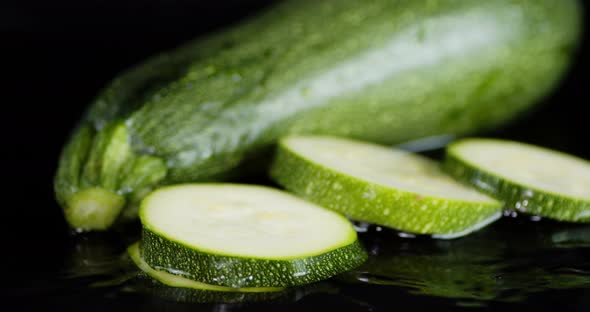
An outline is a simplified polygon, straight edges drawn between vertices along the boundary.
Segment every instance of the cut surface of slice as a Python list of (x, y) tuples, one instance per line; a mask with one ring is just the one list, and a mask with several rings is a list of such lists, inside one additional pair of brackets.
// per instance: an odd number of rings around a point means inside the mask
[(142, 247), (144, 260), (153, 268), (210, 284), (232, 287), (284, 287), (312, 283), (351, 269), (361, 264), (367, 257), (359, 243), (352, 224), (343, 216), (310, 203), (285, 192), (267, 187), (232, 184), (188, 184), (162, 188), (149, 195), (141, 204), (140, 217), (143, 227)]
[(287, 189), (309, 200), (327, 208), (343, 213), (353, 219), (390, 227), (403, 231), (421, 234), (430, 234), (438, 238), (454, 238), (468, 234), (498, 219), (501, 215), (501, 203), (483, 194), (462, 185), (443, 173), (436, 162), (418, 155), (378, 145), (342, 138), (319, 136), (296, 136), (283, 139), (280, 143), (275, 160), (271, 169), (271, 177)]
[(505, 202), (508, 208), (558, 220), (576, 222), (590, 222), (590, 162), (564, 153), (528, 144), (511, 141), (492, 139), (465, 139), (448, 146), (444, 167), (447, 172), (457, 178), (472, 185), (482, 191)]

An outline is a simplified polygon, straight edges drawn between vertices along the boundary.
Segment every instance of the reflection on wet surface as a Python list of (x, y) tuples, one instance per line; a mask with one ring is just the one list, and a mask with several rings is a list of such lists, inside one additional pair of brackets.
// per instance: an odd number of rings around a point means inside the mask
[(480, 232), (455, 240), (437, 240), (427, 237), (408, 235), (380, 227), (358, 224), (359, 235), (370, 257), (361, 267), (323, 282), (268, 296), (261, 294), (250, 295), (235, 293), (223, 296), (215, 293), (167, 287), (140, 273), (125, 253), (125, 247), (138, 238), (139, 232), (131, 228), (130, 233), (90, 234), (71, 236), (73, 244), (61, 272), (48, 274), (22, 289), (23, 294), (50, 294), (54, 296), (71, 296), (72, 292), (109, 298), (139, 297), (143, 300), (174, 303), (197, 304), (204, 309), (217, 311), (243, 307), (248, 302), (259, 304), (296, 304), (300, 301), (331, 300), (363, 310), (373, 310), (373, 296), (387, 299), (390, 294), (402, 294), (410, 298), (437, 298), (453, 305), (464, 307), (483, 306), (495, 302), (527, 302), (532, 295), (549, 293), (556, 290), (590, 289), (590, 225), (559, 223), (546, 220), (534, 221), (529, 217), (506, 217)]

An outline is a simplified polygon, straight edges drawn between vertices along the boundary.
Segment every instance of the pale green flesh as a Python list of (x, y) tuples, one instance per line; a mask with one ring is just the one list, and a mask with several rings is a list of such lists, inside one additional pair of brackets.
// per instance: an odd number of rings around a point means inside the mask
[(499, 178), (552, 194), (557, 194), (583, 200), (590, 200), (590, 162), (554, 151), (522, 143), (487, 139), (469, 139), (455, 145), (451, 149), (451, 153), (477, 170), (483, 170)]
[(436, 162), (415, 154), (374, 144), (331, 137), (312, 136), (314, 137), (296, 137), (285, 139), (284, 143), (294, 152), (315, 163), (366, 182), (375, 183), (386, 187), (433, 197), (458, 200), (495, 203), (492, 199), (472, 189), (465, 187), (442, 172)]
[(240, 288), (233, 288), (208, 284), (188, 279), (178, 275), (174, 275), (166, 272), (153, 269), (142, 259), (140, 249), (139, 243), (135, 243), (129, 246), (127, 250), (130, 257), (137, 266), (144, 272), (151, 277), (168, 286), (174, 287), (189, 288), (198, 290), (226, 292), (275, 292), (284, 290), (284, 288), (274, 287), (262, 287)]
[(278, 260), (303, 258), (321, 254), (353, 243), (356, 239), (356, 234), (350, 222), (343, 217), (284, 192), (265, 187), (230, 184), (194, 184), (162, 188), (148, 196), (142, 203), (140, 210), (140, 216), (143, 226), (153, 232), (193, 249), (211, 254), (249, 258)]

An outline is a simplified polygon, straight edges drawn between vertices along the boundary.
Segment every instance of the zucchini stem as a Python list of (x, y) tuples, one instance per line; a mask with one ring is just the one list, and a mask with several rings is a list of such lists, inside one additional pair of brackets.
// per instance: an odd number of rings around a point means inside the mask
[(121, 212), (126, 202), (125, 197), (111, 191), (101, 188), (89, 188), (76, 193), (71, 197), (67, 204), (65, 211), (65, 216), (69, 224), (79, 232), (91, 230), (106, 230), (113, 224)]

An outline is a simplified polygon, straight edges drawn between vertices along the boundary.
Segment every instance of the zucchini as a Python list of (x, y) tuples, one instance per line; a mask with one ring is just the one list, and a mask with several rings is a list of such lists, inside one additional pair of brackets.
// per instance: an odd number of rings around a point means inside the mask
[(236, 288), (251, 287), (285, 287), (306, 284), (322, 280), (360, 265), (368, 258), (359, 243), (352, 224), (342, 216), (314, 205), (284, 192), (266, 187), (231, 184), (190, 184), (162, 188), (149, 195), (141, 202), (140, 215), (143, 227), (142, 244), (143, 258), (152, 268), (205, 283)]
[(225, 302), (248, 301), (259, 299), (273, 299), (279, 297), (286, 288), (232, 288), (207, 284), (199, 282), (166, 272), (153, 269), (145, 262), (141, 256), (140, 242), (137, 242), (129, 246), (127, 250), (129, 257), (142, 273), (139, 277), (143, 278), (147, 276), (156, 281), (155, 285), (151, 285), (154, 292), (161, 296), (174, 298), (175, 300), (195, 302), (212, 302), (221, 301)]
[(576, 0), (502, 0), (482, 1), (380, 0), (367, 3), (361, 0), (318, 1), (310, 0), (287, 0), (246, 22), (153, 60), (125, 74), (100, 94), (62, 152), (55, 184), (57, 197), (71, 226), (81, 230), (106, 230), (122, 216), (134, 217), (138, 201), (155, 186), (194, 181), (210, 181), (240, 175), (239, 167), (264, 155), (280, 137), (290, 134), (321, 134), (343, 136), (386, 144), (392, 144), (434, 135), (458, 135), (496, 126), (523, 112), (551, 90), (563, 73), (578, 38), (581, 11)]
[(275, 181), (290, 191), (321, 206), (344, 214), (355, 220), (377, 224), (404, 231), (421, 234), (431, 234), (436, 238), (455, 238), (471, 233), (500, 218), (502, 209), (500, 203), (488, 197), (460, 184), (442, 172), (437, 163), (418, 155), (378, 145), (341, 138), (314, 136), (284, 137), (280, 142), (275, 161), (271, 169), (271, 175)]
[(503, 140), (487, 139), (464, 139), (450, 145), (447, 150), (445, 164), (446, 171), (458, 179), (462, 180), (483, 192), (504, 201), (507, 208), (562, 221), (579, 222), (590, 222), (590, 162), (570, 155), (523, 143)]

